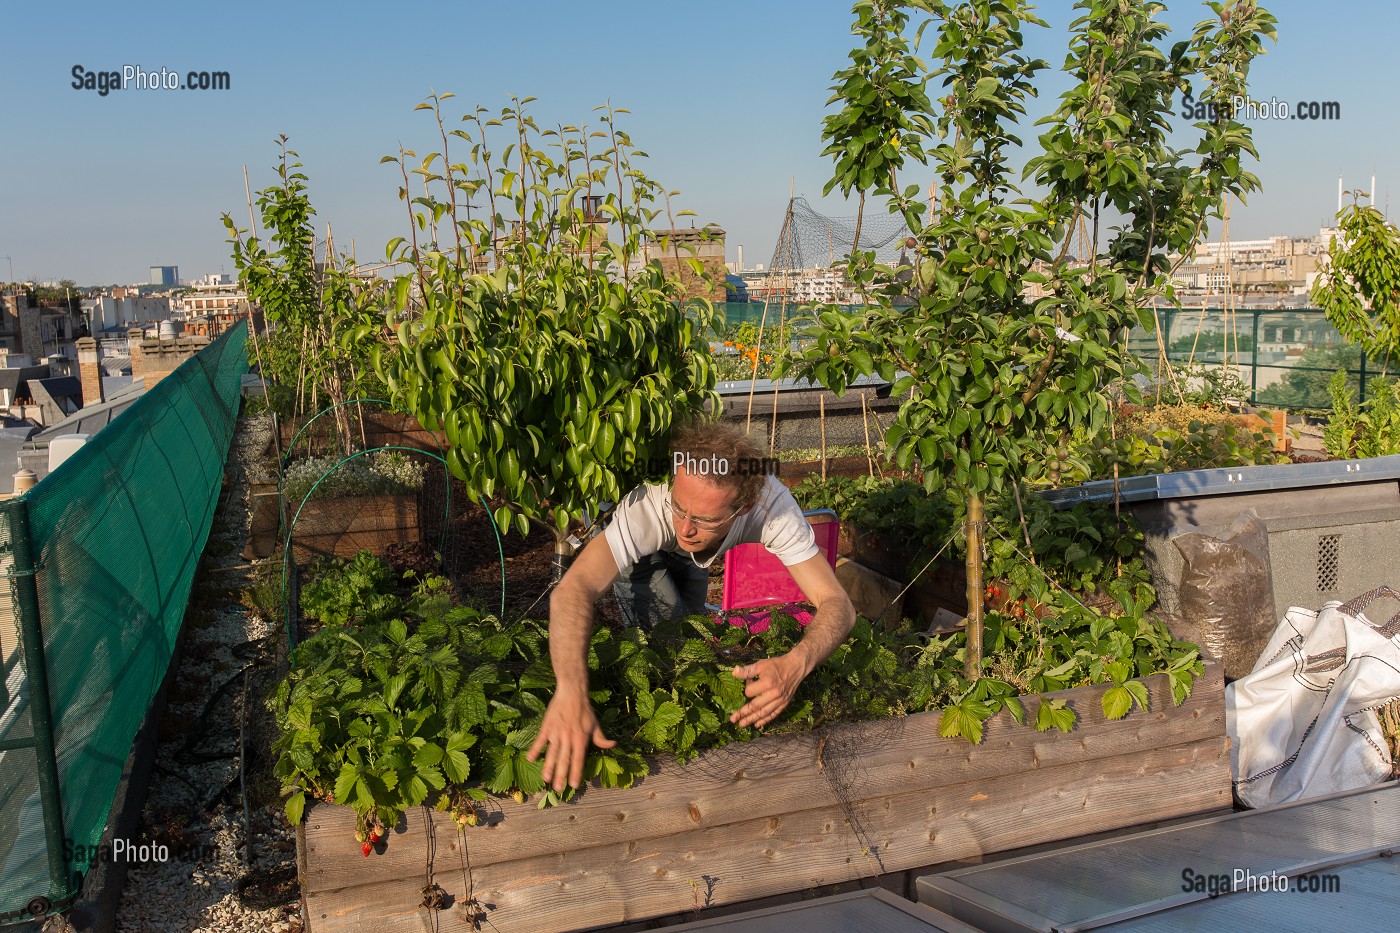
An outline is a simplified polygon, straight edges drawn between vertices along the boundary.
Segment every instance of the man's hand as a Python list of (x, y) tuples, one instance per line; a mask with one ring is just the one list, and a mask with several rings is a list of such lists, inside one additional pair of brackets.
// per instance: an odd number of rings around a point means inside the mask
[(586, 546), (563, 577), (551, 596), (549, 638), (550, 656), (557, 684), (542, 721), (536, 739), (527, 753), (527, 761), (536, 761), (547, 746), (542, 773), (544, 782), (560, 793), (568, 786), (579, 787), (583, 785), (583, 770), (590, 743), (601, 748), (612, 748), (617, 744), (604, 735), (589, 701), (587, 658), (594, 603), (619, 574), (605, 535), (599, 535)]
[(799, 684), (808, 672), (799, 659), (789, 653), (778, 657), (762, 659), (751, 664), (736, 667), (733, 672), (734, 676), (747, 681), (745, 693), (751, 700), (731, 715), (730, 721), (742, 727), (763, 727), (779, 715), (789, 704)]
[(580, 787), (583, 783), (583, 770), (590, 743), (600, 748), (613, 748), (617, 743), (605, 736), (591, 707), (586, 691), (562, 688), (557, 690), (549, 703), (537, 736), (527, 754), (527, 760), (534, 762), (546, 747), (542, 776), (546, 786), (552, 782), (555, 792), (562, 792), (567, 786)]

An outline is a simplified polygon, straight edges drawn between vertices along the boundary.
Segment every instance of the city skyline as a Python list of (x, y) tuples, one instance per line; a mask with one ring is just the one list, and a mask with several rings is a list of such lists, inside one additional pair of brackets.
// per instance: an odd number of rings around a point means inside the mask
[[(650, 156), (646, 172), (680, 194), (674, 205), (726, 230), (729, 261), (742, 245), (747, 266), (770, 263), (790, 189), (827, 215), (853, 216), (855, 205), (819, 195), (831, 171), (819, 137), (833, 72), (845, 66), (851, 46), (849, 4), (733, 3), (658, 8), (628, 0), (584, 19), (573, 4), (538, 2), (524, 24), (498, 5), (465, 4), (442, 21), (359, 3), (289, 7), (257, 2), (240, 5), (237, 15), (161, 2), (136, 13), (114, 5), (62, 20), (56, 7), (16, 7), (6, 12), (14, 36), (29, 36), (0, 61), (11, 144), (0, 149), (0, 254), (17, 280), (73, 279), (83, 285), (142, 282), (151, 266), (178, 265), (184, 278), (234, 271), (220, 214), (247, 226), (243, 166), (254, 192), (275, 181), (276, 136), (284, 132), (301, 156), (320, 233), (331, 223), (340, 249), (353, 242), (360, 261), (380, 260), (387, 240), (407, 232), (396, 167), (378, 164), (400, 145), (424, 152), (437, 148), (435, 125), (414, 107), (432, 90), (455, 93), (447, 112), (455, 116), (478, 104), (498, 111), (514, 95), (540, 98), (531, 107), (541, 124), (591, 121), (597, 104), (628, 108), (621, 124)], [(1396, 170), (1397, 107), (1377, 79), (1400, 13), (1379, 3), (1357, 2), (1325, 11), (1292, 0), (1265, 4), (1279, 19), (1279, 36), (1250, 72), (1251, 97), (1261, 101), (1336, 103), (1339, 120), (1252, 120), (1263, 190), (1231, 210), (1231, 239), (1310, 235), (1332, 220), (1339, 172), (1348, 191), (1378, 182), (1375, 204), (1386, 209)], [(1067, 82), (1059, 73), (1071, 4), (1055, 1), (1037, 11), (1053, 28), (1026, 27), (1027, 52), (1050, 63), (1021, 136), (1034, 146), (1033, 120), (1050, 111)], [(160, 68), (181, 79), (191, 70), (216, 85), (227, 74), (228, 89), (101, 91), (97, 77), (136, 68), (143, 83), (162, 83)], [(1180, 39), (1208, 10), (1196, 3), (1175, 3), (1166, 17)], [(913, 165), (902, 180), (927, 185), (927, 172)]]

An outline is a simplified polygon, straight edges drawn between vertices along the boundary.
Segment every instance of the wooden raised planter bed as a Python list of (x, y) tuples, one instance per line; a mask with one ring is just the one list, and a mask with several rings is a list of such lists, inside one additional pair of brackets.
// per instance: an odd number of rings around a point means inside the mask
[[(309, 499), (301, 509), (291, 540), (293, 560), (298, 566), (304, 566), (314, 557), (352, 558), (361, 550), (369, 550), (379, 555), (389, 544), (414, 542), (419, 539), (418, 493)], [(290, 527), (295, 512), (289, 503), (284, 527)]]
[[(1174, 708), (1165, 675), (1149, 678), (1150, 711), (1107, 722), (1100, 707), (1103, 685), (1051, 694), (1068, 702), (1081, 720), (1068, 735), (1016, 724), (1005, 711), (988, 723), (980, 745), (939, 737), (939, 713), (832, 727), (817, 733), (772, 736), (706, 753), (686, 765), (661, 760), (650, 776), (629, 790), (591, 787), (571, 804), (540, 811), (534, 803), (496, 802), (489, 821), (461, 833), (449, 817), (418, 807), (389, 834), (385, 851), (365, 859), (354, 840), (355, 814), (345, 806), (315, 805), (298, 831), (298, 865), (309, 932), (472, 930), (464, 902), (468, 862), (472, 889), (495, 929), (540, 932), (580, 930), (788, 893), (995, 852), (1231, 807), (1231, 779), (1220, 664), (1210, 661), (1187, 702)], [(441, 912), (421, 907), (427, 862), (450, 900)]]
[[(376, 405), (366, 405), (363, 416), (364, 438), (359, 437), (359, 423), (351, 408), (349, 414), (356, 444), (363, 442), (364, 450), (382, 446), (401, 446), (438, 454), (447, 447), (443, 432), (429, 432), (422, 428), (414, 417), (400, 412), (386, 411)], [(335, 439), (336, 419), (333, 413), (320, 416), (309, 430), (302, 432), (311, 418), (304, 417), (281, 423), (280, 443), (285, 452), (297, 438), (298, 456), (303, 455), (307, 450), (318, 455), (328, 454), (339, 449)]]
[[(902, 601), (903, 615), (931, 622), (940, 608), (960, 617), (967, 614), (965, 569), (961, 563), (944, 558), (925, 570), (905, 594)], [(915, 555), (903, 543), (890, 541), (856, 524), (848, 522), (841, 525), (838, 554), (902, 584), (907, 583), (911, 574), (910, 565), (919, 570)]]

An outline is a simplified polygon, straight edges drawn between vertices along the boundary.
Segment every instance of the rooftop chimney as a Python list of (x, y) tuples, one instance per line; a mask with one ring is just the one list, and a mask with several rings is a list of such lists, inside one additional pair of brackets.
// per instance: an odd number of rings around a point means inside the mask
[(102, 375), (100, 349), (95, 339), (91, 337), (78, 338), (75, 344), (78, 353), (79, 371), (82, 389), (82, 401), (84, 406), (95, 404), (105, 400), (102, 384)]

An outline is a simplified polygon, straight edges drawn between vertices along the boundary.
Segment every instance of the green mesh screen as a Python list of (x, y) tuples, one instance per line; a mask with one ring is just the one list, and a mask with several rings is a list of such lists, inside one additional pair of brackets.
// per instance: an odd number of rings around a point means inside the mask
[(0, 677), (0, 741), (6, 746), (0, 754), (0, 852), (0, 919), (12, 911), (20, 911), (36, 896), (51, 897), (52, 891), (39, 790), (37, 759), (33, 744), (33, 722), (22, 655), (23, 642), (15, 593), (17, 582), (11, 527), (11, 508), (0, 512), (0, 573), (4, 573), (5, 585), (0, 603)]
[[(13, 567), (11, 537), (17, 524), (16, 510), (27, 506), (30, 549), (35, 563), (34, 594), (49, 682), (68, 876), (88, 869), (88, 855), (100, 840), (137, 730), (166, 672), (183, 619), (195, 571), (211, 527), (237, 414), (242, 376), (246, 371), (246, 324), (240, 323), (163, 379), (29, 492), (20, 503), (5, 503), (0, 522), (0, 567)], [(59, 899), (70, 893), (51, 880), (35, 749), (5, 749), (0, 767), (0, 920), (10, 919), (37, 895)], [(17, 639), (15, 618), (23, 614), (25, 599), (12, 598), (0, 614), (0, 646), (5, 652), (4, 720), (0, 720), (0, 746), (31, 734), (26, 671), (12, 647)], [(18, 578), (8, 572), (13, 598)]]
[[(1129, 348), (1148, 364), (1159, 358), (1161, 351), (1175, 364), (1197, 363), (1212, 369), (1229, 366), (1249, 391), (1250, 403), (1294, 409), (1330, 409), (1328, 382), (1339, 368), (1348, 371), (1348, 385), (1357, 401), (1366, 401), (1369, 380), (1388, 371), (1386, 367), (1344, 340), (1319, 309), (1203, 309), (1158, 310), (1160, 333), (1135, 327), (1130, 333)], [(712, 335), (718, 336), (728, 327), (762, 320), (765, 310), (763, 301), (717, 303)], [(775, 328), (784, 317), (788, 320), (809, 313), (811, 308), (776, 300), (768, 303), (766, 324)], [(844, 310), (856, 313), (858, 306), (843, 306)], [(1387, 368), (1393, 377), (1396, 366)]]
[(1210, 368), (1229, 366), (1249, 390), (1249, 400), (1257, 405), (1296, 409), (1326, 409), (1331, 407), (1327, 384), (1338, 369), (1346, 370), (1353, 396), (1365, 400), (1368, 380), (1382, 373), (1382, 367), (1345, 341), (1318, 308), (1228, 310), (1209, 308), (1159, 312), (1161, 347), (1156, 333), (1135, 328), (1130, 337), (1130, 348), (1146, 361), (1156, 360), (1162, 348), (1170, 360), (1177, 363), (1195, 362)]

